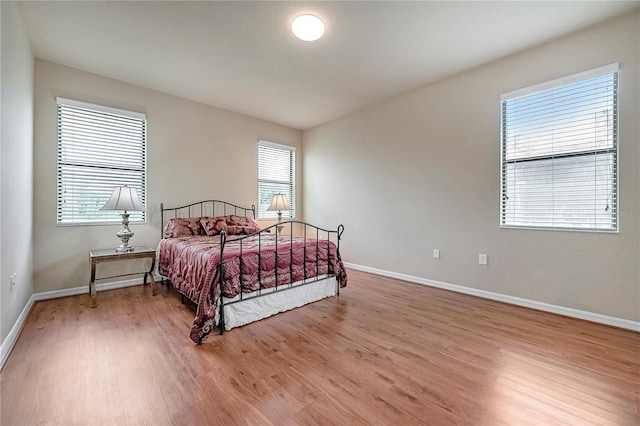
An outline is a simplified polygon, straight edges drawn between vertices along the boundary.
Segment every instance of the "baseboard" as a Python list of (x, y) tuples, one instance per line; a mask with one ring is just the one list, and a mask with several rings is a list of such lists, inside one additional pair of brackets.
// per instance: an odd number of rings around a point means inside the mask
[[(42, 292), (32, 294), (15, 323), (11, 330), (0, 346), (0, 369), (2, 369), (12, 350), (17, 340), (29, 314), (35, 302), (45, 300), (82, 294), (88, 294), (89, 290), (89, 285), (71, 288), (44, 292)], [(108, 290), (138, 285), (143, 283), (142, 277), (133, 279), (97, 284), (96, 289), (98, 292)], [(162, 277), (154, 275), (154, 278), (158, 283)]]
[(2, 369), (12, 350), (19, 336), (25, 322), (35, 302), (35, 298), (33, 294), (29, 299), (12, 328), (0, 347), (0, 370)]
[[(35, 300), (38, 301), (83, 294), (89, 294), (89, 285), (65, 289), (44, 292), (34, 293)], [(124, 280), (98, 284), (96, 284), (96, 290), (97, 292), (132, 286), (143, 284), (143, 278), (133, 278), (135, 279)], [(158, 282), (163, 278), (158, 275), (154, 275), (154, 279)]]
[(472, 288), (418, 277), (384, 270), (346, 262), (343, 264), (348, 268), (419, 284), (443, 289), (475, 296), (483, 298), (534, 309), (585, 320), (604, 324), (635, 331), (640, 331), (640, 322), (595, 313), (527, 299)]

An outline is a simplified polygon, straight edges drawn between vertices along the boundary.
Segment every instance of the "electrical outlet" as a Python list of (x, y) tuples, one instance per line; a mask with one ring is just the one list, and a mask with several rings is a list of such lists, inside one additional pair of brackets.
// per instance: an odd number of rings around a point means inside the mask
[(10, 292), (12, 292), (14, 288), (16, 283), (16, 279), (17, 273), (13, 273), (10, 278)]
[(488, 263), (488, 255), (486, 254), (479, 254), (479, 256), (478, 260), (480, 265), (485, 265), (485, 267)]
[(440, 258), (440, 253), (439, 249), (433, 249), (433, 258), (438, 259)]

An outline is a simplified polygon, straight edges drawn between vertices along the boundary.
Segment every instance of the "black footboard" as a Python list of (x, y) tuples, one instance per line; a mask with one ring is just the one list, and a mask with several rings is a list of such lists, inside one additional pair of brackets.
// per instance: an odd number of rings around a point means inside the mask
[[(221, 233), (220, 257), (218, 283), (220, 292), (219, 313), (219, 328), (220, 334), (224, 334), (225, 324), (225, 306), (243, 302), (246, 291), (245, 282), (243, 275), (243, 247), (248, 244), (255, 246), (256, 238), (258, 245), (258, 288), (249, 289), (251, 293), (251, 299), (311, 284), (335, 277), (337, 278), (336, 293), (339, 294), (344, 272), (339, 253), (340, 241), (345, 227), (340, 224), (336, 230), (324, 229), (302, 221), (288, 220), (267, 227), (256, 233), (244, 236), (228, 235), (224, 232)], [(239, 278), (240, 286), (239, 299), (225, 302), (224, 298), (225, 256), (225, 249), (230, 241), (239, 246)], [(275, 279), (275, 284), (271, 283), (268, 293), (263, 293), (264, 286), (262, 273), (263, 241), (268, 240), (269, 245), (274, 245), (273, 252), (275, 257), (273, 275)], [(283, 282), (279, 282), (279, 277), (282, 273), (282, 269), (278, 265), (278, 257), (288, 256), (288, 279)], [(303, 260), (302, 269), (302, 276), (294, 274), (294, 256), (301, 256)], [(284, 254), (278, 250), (278, 246), (288, 248)], [(326, 259), (321, 258), (320, 253), (326, 249)], [(284, 236), (277, 233), (281, 230), (285, 230)], [(313, 260), (309, 263), (308, 258), (310, 253)], [(312, 271), (307, 270), (310, 264)], [(301, 235), (296, 238), (295, 233)], [(287, 272), (285, 268), (285, 277)]]

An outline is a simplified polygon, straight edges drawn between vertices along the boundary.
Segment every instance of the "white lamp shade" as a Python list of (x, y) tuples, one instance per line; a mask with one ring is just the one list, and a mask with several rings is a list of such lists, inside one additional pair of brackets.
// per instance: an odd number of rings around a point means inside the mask
[(99, 210), (113, 210), (136, 211), (144, 211), (145, 207), (139, 199), (136, 188), (125, 186), (116, 186), (107, 202)]
[(291, 207), (287, 198), (285, 194), (274, 194), (270, 205), (267, 210), (270, 211), (274, 211), (291, 210)]

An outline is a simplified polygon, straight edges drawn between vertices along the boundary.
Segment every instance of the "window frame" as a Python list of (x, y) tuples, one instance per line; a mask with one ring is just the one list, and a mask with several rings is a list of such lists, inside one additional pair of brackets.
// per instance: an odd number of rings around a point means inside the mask
[[(560, 231), (615, 234), (620, 233), (619, 210), (620, 195), (619, 188), (620, 165), (619, 148), (619, 116), (620, 67), (618, 62), (545, 82), (502, 94), (500, 98), (500, 164), (499, 207), (499, 225), (501, 229), (515, 229), (551, 231)], [(510, 224), (506, 223), (506, 167), (507, 160), (505, 158), (507, 147), (505, 139), (506, 126), (504, 113), (505, 103), (510, 100), (523, 97), (585, 81), (594, 78), (606, 76), (610, 74), (615, 74), (612, 92), (613, 99), (612, 148), (600, 148), (587, 151), (576, 149), (568, 153), (541, 155), (534, 159), (528, 159), (524, 161), (541, 161), (560, 158), (574, 158), (580, 156), (592, 155), (594, 156), (605, 153), (613, 153), (612, 163), (614, 168), (611, 179), (612, 188), (615, 193), (614, 201), (610, 208), (614, 210), (611, 217), (614, 226), (610, 228), (589, 227), (544, 225), (544, 226)]]
[[(56, 226), (64, 227), (73, 226), (99, 226), (121, 224), (122, 220), (122, 212), (116, 211), (105, 211), (103, 219), (90, 221), (64, 221), (64, 216), (61, 211), (63, 201), (62, 190), (63, 166), (74, 165), (73, 161), (63, 162), (62, 158), (63, 142), (61, 132), (61, 107), (74, 108), (101, 114), (119, 116), (140, 121), (141, 129), (141, 136), (140, 145), (142, 161), (142, 167), (131, 167), (131, 171), (138, 171), (140, 175), (141, 186), (135, 185), (141, 202), (146, 206), (147, 202), (147, 173), (148, 151), (147, 137), (148, 131), (146, 114), (67, 98), (56, 97), (57, 145), (56, 150), (57, 154), (56, 163), (56, 181), (57, 185), (56, 198)], [(141, 212), (131, 212), (130, 224), (147, 224), (148, 219), (146, 210)], [(116, 171), (124, 169), (121, 167), (103, 167), (98, 168)], [(109, 199), (110, 192), (104, 198), (104, 203)], [(99, 176), (95, 175), (91, 177), (98, 180)]]
[(285, 183), (283, 182), (277, 182), (272, 180), (260, 178), (260, 147), (261, 145), (288, 151), (291, 156), (290, 173), (291, 179), (289, 183), (291, 190), (291, 196), (288, 200), (292, 208), (292, 210), (282, 212), (282, 216), (283, 220), (295, 220), (296, 218), (297, 207), (296, 190), (296, 147), (268, 141), (260, 139), (256, 145), (257, 149), (257, 218), (259, 220), (272, 220), (277, 219), (277, 212), (274, 212), (265, 217), (261, 215), (260, 201), (261, 197), (260, 186), (261, 181), (268, 181), (274, 183)]

